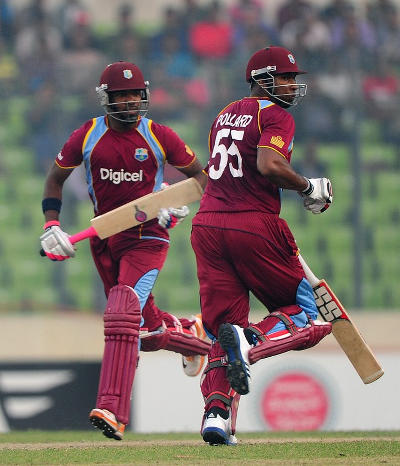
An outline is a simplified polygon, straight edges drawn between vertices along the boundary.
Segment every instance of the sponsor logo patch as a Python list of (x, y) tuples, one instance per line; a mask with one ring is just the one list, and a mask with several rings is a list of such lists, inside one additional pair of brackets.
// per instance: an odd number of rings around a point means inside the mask
[(133, 76), (132, 71), (127, 69), (128, 70), (123, 70), (123, 74), (124, 78), (128, 79), (132, 79)]
[(277, 146), (281, 149), (284, 145), (285, 143), (282, 138), (281, 136), (272, 136), (270, 140), (270, 143)]
[(135, 151), (134, 158), (139, 161), (141, 162), (146, 160), (148, 157), (148, 153), (147, 149), (143, 148), (137, 148)]
[(143, 211), (141, 211), (136, 205), (135, 208), (136, 212), (135, 215), (135, 219), (140, 222), (145, 222), (147, 219), (147, 214)]
[(288, 54), (289, 61), (293, 64), (295, 63), (295, 59), (293, 55), (292, 54)]
[(108, 180), (117, 185), (124, 181), (130, 182), (134, 182), (143, 181), (143, 170), (139, 170), (139, 172), (127, 172), (123, 169), (119, 170), (115, 170), (106, 168), (100, 168), (100, 176), (101, 180)]

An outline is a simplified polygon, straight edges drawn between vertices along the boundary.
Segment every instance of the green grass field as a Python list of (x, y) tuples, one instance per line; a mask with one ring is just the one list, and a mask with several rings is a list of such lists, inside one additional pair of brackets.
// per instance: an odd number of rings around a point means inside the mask
[(0, 464), (27, 465), (105, 464), (214, 465), (246, 465), (251, 464), (286, 465), (400, 465), (400, 432), (350, 432), (248, 433), (239, 435), (239, 444), (235, 447), (220, 446), (216, 447), (205, 444), (197, 434), (127, 434), (122, 442), (106, 439), (100, 432), (92, 431), (73, 432), (67, 431), (52, 432), (38, 431), (26, 431), (0, 434)]

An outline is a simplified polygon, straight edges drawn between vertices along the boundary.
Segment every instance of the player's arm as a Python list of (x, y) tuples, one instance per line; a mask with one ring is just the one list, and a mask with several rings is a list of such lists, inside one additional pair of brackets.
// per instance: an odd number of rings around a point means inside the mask
[(304, 199), (304, 207), (314, 213), (322, 213), (331, 205), (333, 196), (330, 179), (324, 178), (309, 179), (297, 173), (291, 166), (283, 155), (268, 147), (259, 147), (257, 155), (257, 170), (272, 183), (283, 189), (296, 190)]
[[(161, 208), (158, 215), (158, 223), (165, 228), (169, 229), (174, 227), (185, 219), (184, 218), (190, 213), (189, 208), (185, 205), (179, 208)], [(207, 183), (207, 175), (197, 157), (194, 157), (193, 161), (189, 165), (181, 167), (176, 167), (179, 171), (189, 178), (194, 177), (204, 190)], [(186, 145), (186, 152), (188, 149), (193, 156), (193, 154), (190, 149), (189, 150)]]
[(205, 185), (206, 187), (208, 177), (200, 162), (196, 157), (193, 162), (188, 166), (186, 167), (181, 167), (177, 169), (180, 171), (189, 178), (194, 177), (199, 183), (203, 189), (204, 191)]
[(47, 257), (54, 261), (61, 261), (66, 259), (75, 255), (75, 250), (69, 239), (69, 235), (60, 228), (59, 215), (61, 210), (63, 185), (67, 178), (72, 173), (73, 169), (66, 169), (59, 167), (55, 162), (49, 172), (46, 178), (42, 203), (42, 208), (45, 218), (44, 228), (45, 232), (41, 235), (40, 240), (42, 248)]
[(257, 168), (260, 173), (267, 178), (274, 184), (281, 188), (286, 189), (293, 190), (301, 192), (308, 187), (307, 180), (302, 176), (294, 171), (294, 170), (285, 158), (280, 154), (272, 149), (264, 147), (259, 147), (257, 155)]
[[(70, 175), (74, 169), (66, 169), (59, 167), (55, 162), (50, 169), (46, 178), (44, 189), (43, 199), (57, 199), (61, 204), (62, 200), (62, 194), (63, 186), (66, 180)], [(59, 214), (61, 207), (60, 203), (60, 209), (49, 209), (44, 211), (45, 221), (58, 220), (59, 218)]]

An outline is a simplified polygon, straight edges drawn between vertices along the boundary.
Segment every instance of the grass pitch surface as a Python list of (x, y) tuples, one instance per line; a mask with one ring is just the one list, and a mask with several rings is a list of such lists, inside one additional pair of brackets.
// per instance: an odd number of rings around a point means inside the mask
[(400, 432), (348, 432), (256, 433), (239, 434), (239, 444), (235, 447), (219, 446), (215, 447), (205, 444), (198, 434), (137, 434), (127, 433), (121, 442), (106, 439), (99, 431), (62, 431), (56, 432), (34, 431), (26, 431), (0, 434), (0, 464), (27, 465), (83, 465), (96, 464), (100, 465), (123, 464), (192, 465), (246, 465), (250, 464), (271, 465), (400, 465)]

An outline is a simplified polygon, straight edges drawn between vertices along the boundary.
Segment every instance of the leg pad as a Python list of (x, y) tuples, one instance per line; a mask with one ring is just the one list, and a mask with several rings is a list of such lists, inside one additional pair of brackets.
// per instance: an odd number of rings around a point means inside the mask
[[(304, 328), (298, 328), (293, 325), (288, 325), (287, 327), (290, 333), (288, 337), (278, 340), (270, 340), (264, 334), (265, 340), (262, 341), (249, 351), (249, 360), (250, 364), (253, 364), (259, 360), (265, 358), (280, 354), (292, 350), (302, 350), (311, 347), (315, 345), (331, 332), (332, 326), (325, 323), (316, 323), (312, 321)], [(247, 335), (251, 329), (251, 325), (247, 330)], [(288, 315), (285, 317), (291, 321)]]
[(141, 350), (147, 352), (163, 349), (175, 352), (187, 357), (207, 354), (211, 346), (206, 336), (201, 324), (201, 320), (197, 319), (191, 321), (187, 319), (179, 319), (167, 313), (162, 313), (168, 318), (164, 322), (165, 329), (163, 333), (145, 338), (141, 339)]
[(106, 310), (104, 316), (104, 323), (105, 345), (100, 378), (96, 408), (105, 409), (113, 413), (120, 423), (127, 424), (129, 419), (130, 403), (130, 396), (138, 359), (138, 344), (139, 330), (141, 318), (140, 305), (137, 295), (130, 287), (123, 285), (117, 285), (110, 290)]

